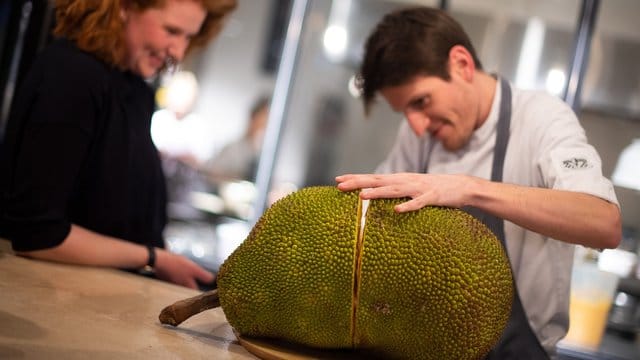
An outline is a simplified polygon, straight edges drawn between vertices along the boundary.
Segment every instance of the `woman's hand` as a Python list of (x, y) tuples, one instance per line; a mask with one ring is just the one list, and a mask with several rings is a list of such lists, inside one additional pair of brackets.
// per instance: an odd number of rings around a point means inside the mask
[[(148, 254), (146, 246), (103, 235), (74, 224), (67, 238), (58, 246), (51, 248), (21, 253), (21, 255), (41, 259), (66, 263), (107, 267), (122, 269), (133, 269), (140, 268), (146, 264)], [(198, 288), (198, 281), (205, 284), (212, 283), (216, 276), (182, 255), (175, 254), (163, 249), (156, 248), (156, 259), (155, 266), (156, 274), (160, 279), (195, 289)]]
[(157, 256), (155, 267), (157, 277), (163, 280), (194, 289), (198, 289), (198, 282), (209, 284), (215, 279), (215, 275), (198, 265), (194, 262), (183, 256), (172, 253), (166, 250), (156, 248)]

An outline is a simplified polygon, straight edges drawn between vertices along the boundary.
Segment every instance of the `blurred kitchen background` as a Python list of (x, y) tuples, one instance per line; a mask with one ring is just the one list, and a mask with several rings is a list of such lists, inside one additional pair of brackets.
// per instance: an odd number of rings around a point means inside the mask
[[(640, 304), (640, 269), (638, 262), (640, 235), (640, 32), (640, 1), (636, 0), (439, 0), (239, 0), (239, 5), (218, 39), (183, 62), (177, 71), (150, 81), (157, 91), (158, 112), (154, 115), (152, 134), (162, 152), (169, 181), (171, 222), (166, 231), (167, 246), (173, 251), (187, 255), (213, 271), (242, 242), (261, 213), (275, 200), (293, 190), (312, 185), (334, 184), (334, 177), (345, 172), (371, 172), (389, 150), (402, 117), (380, 102), (366, 119), (353, 82), (367, 34), (384, 14), (396, 8), (417, 4), (443, 7), (462, 23), (473, 41), (486, 70), (499, 73), (520, 87), (545, 90), (565, 100), (574, 108), (590, 140), (602, 156), (604, 175), (613, 179), (622, 208), (625, 236), (619, 249), (600, 252), (582, 248), (576, 255), (618, 275), (619, 280), (604, 342), (598, 351), (586, 352), (568, 348), (563, 351), (565, 358), (640, 358)], [(0, 136), (1, 140), (14, 89), (35, 54), (50, 40), (49, 31), (53, 23), (53, 7), (48, 1), (0, 0)]]

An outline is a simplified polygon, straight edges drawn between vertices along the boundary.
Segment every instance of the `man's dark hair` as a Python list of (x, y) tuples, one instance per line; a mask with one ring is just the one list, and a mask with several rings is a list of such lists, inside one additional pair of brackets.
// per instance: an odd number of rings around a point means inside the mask
[(468, 36), (460, 24), (451, 17), (444, 11), (436, 8), (422, 7), (411, 7), (393, 12), (386, 15), (369, 36), (365, 44), (365, 53), (358, 78), (358, 82), (363, 98), (366, 113), (378, 90), (386, 87), (401, 85), (417, 75), (436, 76), (448, 81), (451, 77), (447, 66), (450, 49), (457, 44), (466, 48), (470, 53), (477, 69), (482, 70), (482, 66)]

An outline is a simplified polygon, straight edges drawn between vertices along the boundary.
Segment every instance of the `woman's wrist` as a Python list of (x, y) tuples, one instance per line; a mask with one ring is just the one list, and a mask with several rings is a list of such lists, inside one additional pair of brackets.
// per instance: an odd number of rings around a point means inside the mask
[(150, 273), (154, 272), (157, 258), (156, 248), (152, 245), (146, 245), (147, 255), (147, 260), (146, 265), (142, 269), (146, 272), (150, 272)]

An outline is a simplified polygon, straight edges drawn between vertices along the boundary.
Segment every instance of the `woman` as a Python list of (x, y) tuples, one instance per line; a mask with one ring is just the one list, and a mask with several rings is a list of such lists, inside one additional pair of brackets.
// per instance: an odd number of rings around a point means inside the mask
[(214, 275), (186, 258), (164, 250), (163, 229), (166, 223), (166, 189), (157, 151), (151, 140), (149, 128), (154, 104), (152, 90), (145, 81), (184, 58), (186, 54), (218, 33), (226, 16), (237, 5), (235, 0), (58, 0), (56, 4), (56, 40), (35, 60), (31, 70), (22, 83), (11, 110), (0, 165), (0, 235), (10, 239), (15, 252), (28, 257), (68, 263), (128, 269), (153, 267), (158, 278), (192, 288), (214, 281)]

